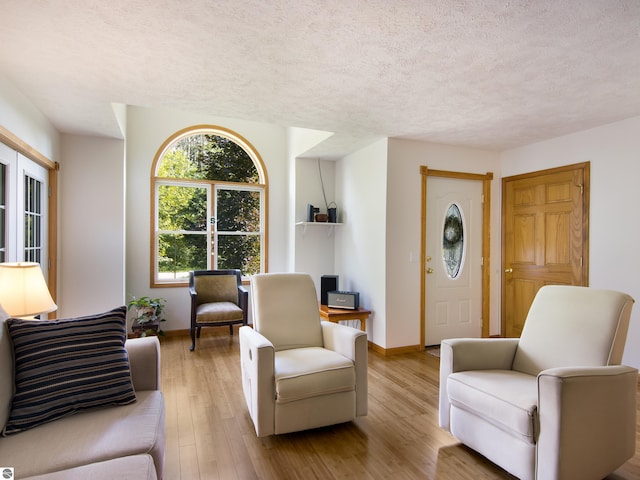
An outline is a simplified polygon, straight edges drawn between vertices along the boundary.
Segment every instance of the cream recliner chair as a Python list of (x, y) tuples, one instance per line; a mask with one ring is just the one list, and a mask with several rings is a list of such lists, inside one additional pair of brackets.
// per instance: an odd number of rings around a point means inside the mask
[(520, 339), (454, 339), (442, 341), (441, 347), (439, 420), (441, 427), (448, 430), (459, 440), (522, 480), (601, 480), (635, 454), (637, 369), (620, 365), (625, 343), (633, 301), (629, 295), (579, 286), (543, 286), (534, 298)]
[(270, 273), (253, 276), (251, 283), (251, 299), (253, 307), (253, 328), (244, 325), (239, 332), (243, 389), (249, 412), (259, 437), (320, 427), (350, 421), (367, 413), (367, 353), (368, 343), (366, 333), (350, 327), (320, 320), (318, 301), (314, 283), (310, 275), (298, 273)]

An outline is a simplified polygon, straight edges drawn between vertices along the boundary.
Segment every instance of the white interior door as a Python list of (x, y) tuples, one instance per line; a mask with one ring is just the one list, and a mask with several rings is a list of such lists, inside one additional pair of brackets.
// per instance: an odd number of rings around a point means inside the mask
[(445, 338), (481, 337), (482, 324), (482, 201), (483, 185), (482, 181), (438, 177), (428, 177), (427, 182), (426, 254), (425, 289), (425, 346), (438, 345)]

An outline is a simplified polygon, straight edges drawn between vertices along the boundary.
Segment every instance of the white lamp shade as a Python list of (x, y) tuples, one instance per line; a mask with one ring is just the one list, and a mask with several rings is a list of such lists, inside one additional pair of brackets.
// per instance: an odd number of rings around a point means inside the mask
[(0, 304), (9, 315), (15, 317), (22, 317), (33, 316), (54, 311), (57, 307), (50, 294), (39, 264), (31, 262), (20, 262), (16, 263), (0, 263)]

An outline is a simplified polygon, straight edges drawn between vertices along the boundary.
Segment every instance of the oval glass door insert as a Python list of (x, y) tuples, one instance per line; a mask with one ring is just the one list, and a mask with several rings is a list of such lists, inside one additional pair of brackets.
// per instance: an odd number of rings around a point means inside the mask
[(464, 229), (462, 215), (459, 207), (455, 204), (451, 204), (448, 208), (445, 215), (443, 231), (443, 259), (448, 277), (453, 280), (458, 277), (461, 271), (463, 261), (464, 247)]

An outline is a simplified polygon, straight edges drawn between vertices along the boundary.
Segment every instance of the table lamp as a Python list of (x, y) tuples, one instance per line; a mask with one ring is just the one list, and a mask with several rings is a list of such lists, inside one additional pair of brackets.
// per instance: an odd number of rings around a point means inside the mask
[(52, 299), (39, 264), (32, 262), (19, 262), (15, 263), (0, 263), (0, 304), (11, 317), (33, 318), (38, 315), (48, 313), (56, 310), (57, 306)]

